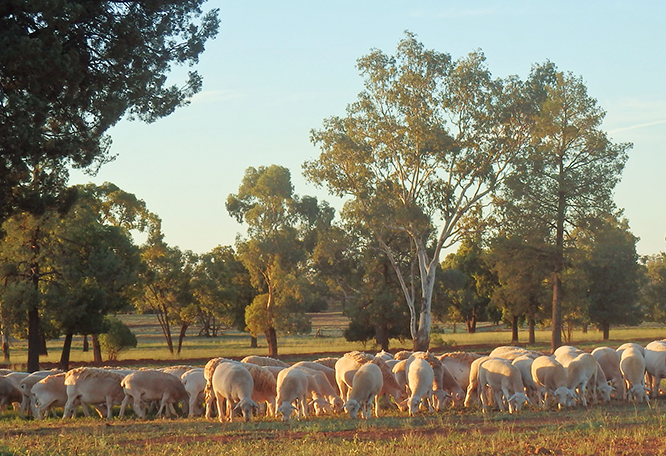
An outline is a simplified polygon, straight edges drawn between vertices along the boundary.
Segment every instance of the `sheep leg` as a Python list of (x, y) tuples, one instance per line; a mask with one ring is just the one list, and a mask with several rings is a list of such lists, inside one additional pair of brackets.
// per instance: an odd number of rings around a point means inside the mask
[(130, 396), (126, 394), (121, 404), (121, 408), (119, 414), (119, 418), (124, 418), (124, 416), (125, 410), (129, 402), (131, 396)]

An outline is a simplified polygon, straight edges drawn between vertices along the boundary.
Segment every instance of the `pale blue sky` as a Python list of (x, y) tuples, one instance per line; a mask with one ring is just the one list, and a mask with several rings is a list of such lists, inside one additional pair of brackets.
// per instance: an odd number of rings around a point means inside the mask
[(192, 104), (151, 125), (124, 121), (110, 131), (117, 160), (105, 166), (95, 178), (73, 174), (73, 183), (110, 181), (147, 202), (149, 209), (161, 217), (168, 244), (203, 254), (217, 245), (233, 245), (237, 233), (245, 234), (245, 227), (232, 220), (223, 205), (228, 195), (237, 191), (246, 167), (276, 164), (290, 168), (296, 193), (315, 195), (336, 205), (333, 198), (307, 184), (301, 175), (301, 163), (320, 154), (309, 140), (309, 130), (321, 127), (324, 118), (341, 114), (363, 88), (355, 60), (376, 47), (391, 55), (407, 29), (415, 34), (425, 47), (448, 53), (456, 59), (480, 47), (494, 76), (503, 77), (513, 73), (526, 78), (532, 64), (551, 60), (561, 69), (583, 77), (590, 93), (608, 113), (604, 126), (614, 141), (635, 143), (615, 198), (618, 206), (624, 208), (633, 233), (641, 238), (637, 248), (641, 255), (665, 251), (666, 140), (666, 1), (416, 1), (338, 0), (334, 2), (292, 1), (207, 1), (204, 9), (219, 8), (221, 23), (219, 36), (208, 45), (197, 68), (204, 78), (204, 91), (194, 98)]

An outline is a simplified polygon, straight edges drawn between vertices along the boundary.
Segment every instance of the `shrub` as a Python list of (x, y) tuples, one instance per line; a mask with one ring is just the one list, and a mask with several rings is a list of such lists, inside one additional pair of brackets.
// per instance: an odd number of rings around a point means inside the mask
[(107, 360), (116, 360), (119, 353), (128, 348), (133, 348), (137, 346), (137, 339), (128, 326), (127, 326), (116, 317), (106, 317), (106, 323), (109, 328), (107, 332), (100, 334), (99, 339), (100, 346), (107, 356)]

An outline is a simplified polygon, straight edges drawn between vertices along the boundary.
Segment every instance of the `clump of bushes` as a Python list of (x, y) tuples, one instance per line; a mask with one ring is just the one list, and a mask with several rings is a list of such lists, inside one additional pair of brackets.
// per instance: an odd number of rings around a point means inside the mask
[(107, 359), (112, 361), (117, 360), (118, 354), (122, 351), (129, 348), (135, 348), (137, 345), (137, 338), (127, 325), (117, 318), (109, 315), (106, 320), (108, 331), (99, 335), (99, 341), (101, 349), (106, 353)]

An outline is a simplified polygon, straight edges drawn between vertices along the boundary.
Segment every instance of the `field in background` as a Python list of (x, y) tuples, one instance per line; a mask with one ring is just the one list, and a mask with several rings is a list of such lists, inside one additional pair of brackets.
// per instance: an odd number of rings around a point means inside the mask
[[(198, 327), (192, 327), (188, 332), (180, 355), (170, 355), (160, 327), (154, 315), (131, 315), (118, 316), (137, 334), (138, 347), (120, 353), (119, 362), (128, 362), (132, 360), (147, 366), (153, 366), (191, 362), (218, 357), (240, 358), (250, 355), (267, 355), (267, 349), (264, 337), (259, 337), (259, 348), (251, 349), (249, 335), (233, 330), (223, 331), (222, 335), (214, 338), (198, 336)], [(373, 342), (366, 343), (348, 342), (341, 336), (349, 321), (339, 312), (311, 313), (312, 331), (311, 335), (280, 335), (278, 339), (280, 356), (288, 359), (312, 359), (329, 354), (355, 350), (374, 351), (380, 348)], [(431, 346), (434, 352), (461, 350), (488, 352), (493, 346), (510, 344), (511, 332), (503, 326), (480, 324), (476, 334), (464, 333), (464, 325), (434, 325)], [(638, 327), (611, 328), (611, 340), (602, 343), (601, 333), (592, 328), (585, 334), (579, 330), (574, 332), (571, 344), (584, 349), (590, 349), (599, 345), (617, 346), (626, 341), (642, 342), (666, 338), (666, 328), (657, 325), (645, 324)], [(27, 363), (27, 341), (11, 340), (11, 367), (19, 371)], [(75, 336), (72, 347), (71, 360), (73, 365), (92, 362), (92, 352), (82, 352), (82, 337)], [(40, 362), (48, 365), (59, 362), (63, 342), (62, 338), (47, 343), (49, 355), (40, 358)], [(550, 329), (537, 330), (537, 343), (529, 348), (546, 351), (550, 349)], [(411, 340), (391, 340), (390, 350), (411, 349)], [(525, 345), (528, 337), (526, 329), (519, 333), (520, 344)], [(172, 336), (176, 345), (178, 328), (172, 327)]]

